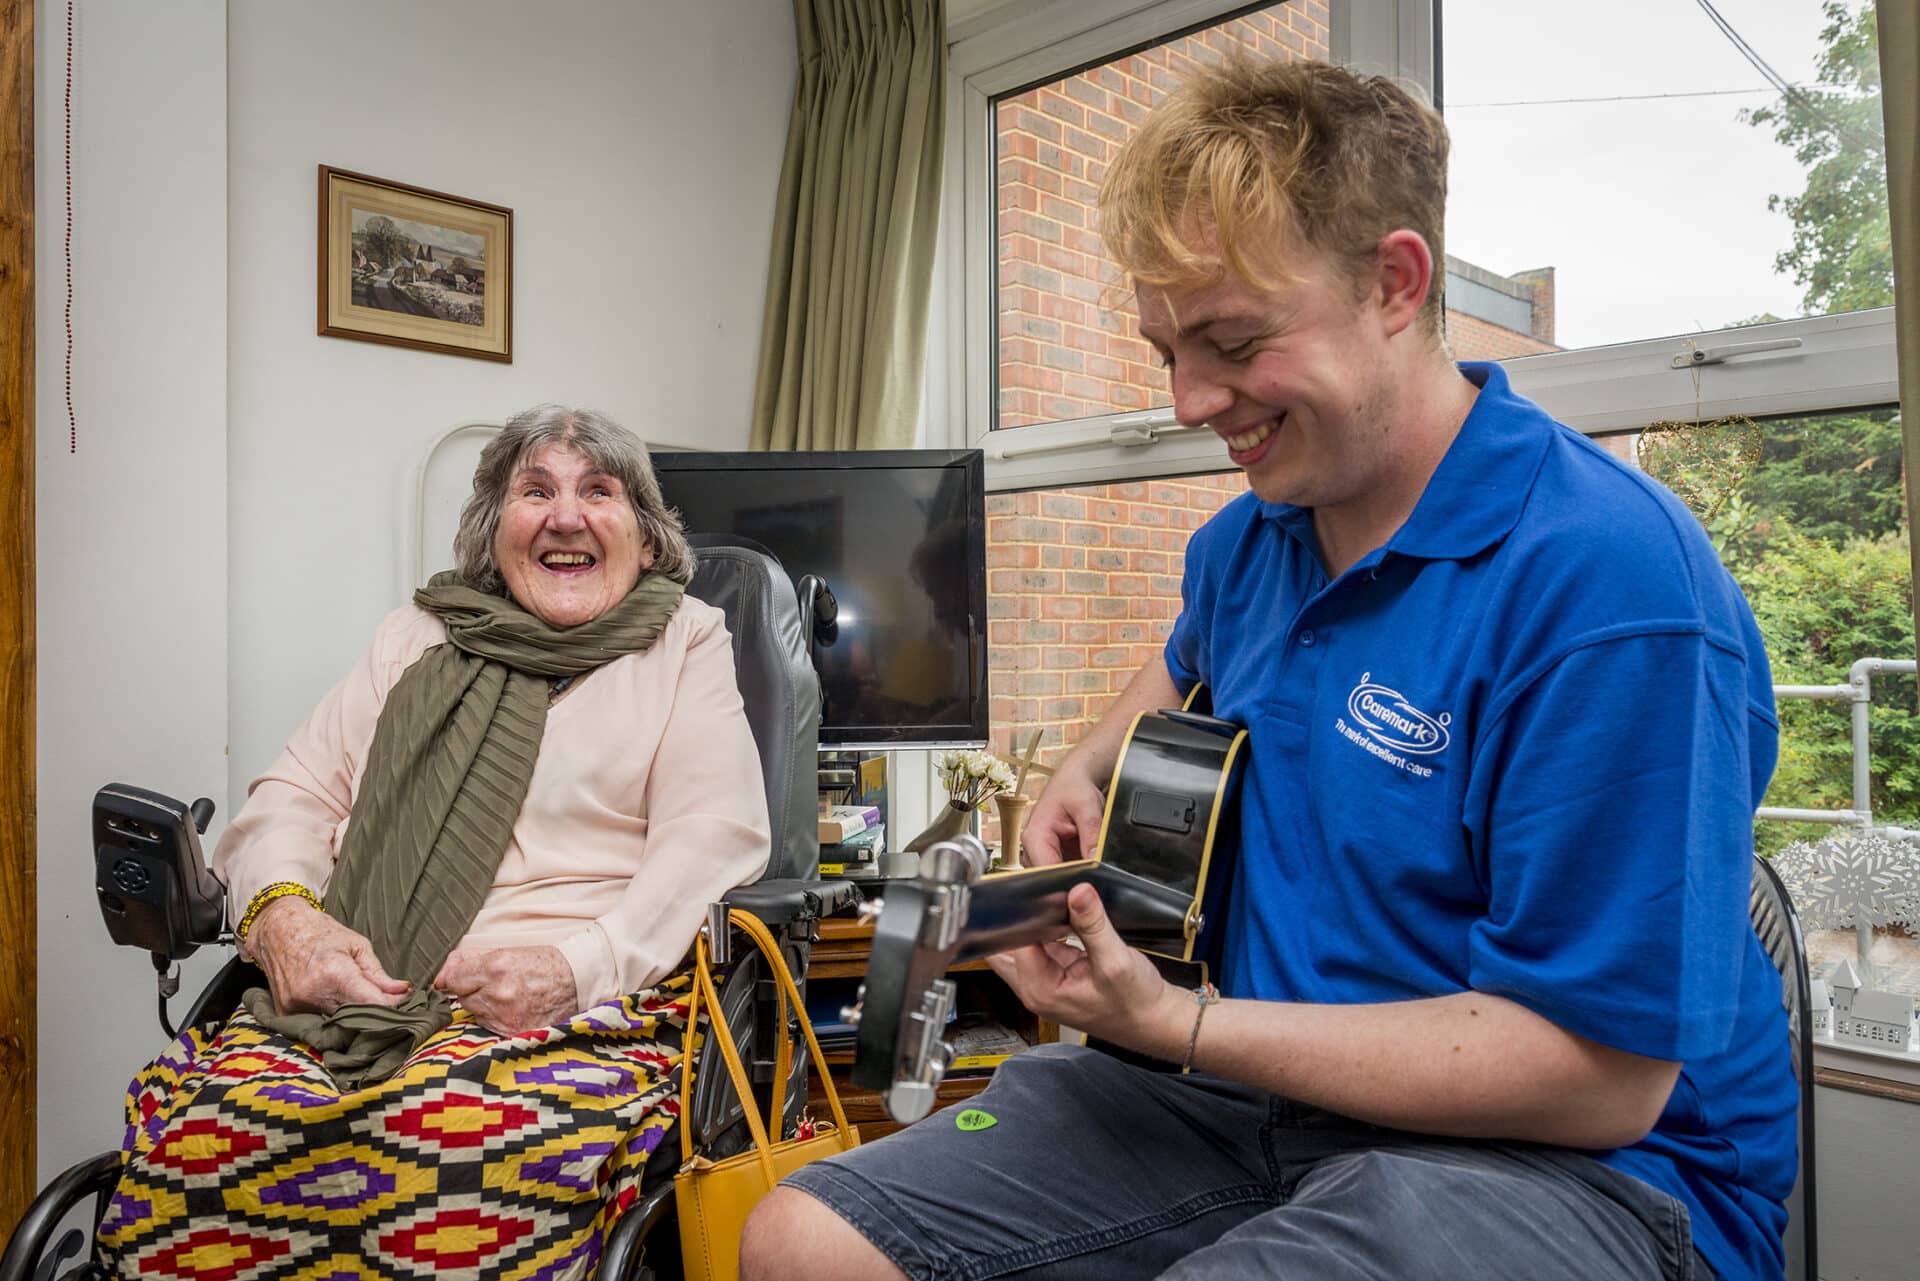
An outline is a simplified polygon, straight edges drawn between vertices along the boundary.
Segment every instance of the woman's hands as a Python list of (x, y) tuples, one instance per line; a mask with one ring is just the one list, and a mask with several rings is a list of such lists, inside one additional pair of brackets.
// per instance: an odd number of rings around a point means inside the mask
[[(264, 973), (280, 1013), (315, 1012), (329, 1015), (342, 1004), (361, 1003), (396, 1006), (412, 991), (407, 983), (387, 975), (367, 939), (298, 898), (287, 896), (261, 910), (248, 934), (247, 948)], [(578, 1012), (576, 979), (562, 952), (551, 946), (451, 952), (432, 985), (459, 1000), (483, 1027), (506, 1035), (555, 1024)]]
[(278, 1011), (283, 1014), (310, 1012), (330, 1014), (343, 1003), (366, 1003), (394, 1007), (412, 990), (407, 983), (387, 975), (368, 940), (299, 898), (288, 896), (273, 901), (260, 911), (248, 932), (246, 947), (265, 974)]
[(558, 1023), (578, 1012), (579, 999), (574, 974), (564, 955), (552, 945), (472, 951), (456, 950), (450, 954), (432, 985), (458, 999), (483, 1027), (502, 1034), (513, 1034)]
[(1184, 1059), (1193, 1022), (1194, 1002), (1178, 988), (1166, 981), (1145, 955), (1126, 944), (1112, 926), (1094, 887), (1081, 883), (1068, 893), (1069, 922), (1084, 948), (1064, 942), (1047, 943), (990, 956), (987, 963), (1030, 1010), (1041, 1017), (1070, 1026), (1119, 1045), (1177, 1064)]

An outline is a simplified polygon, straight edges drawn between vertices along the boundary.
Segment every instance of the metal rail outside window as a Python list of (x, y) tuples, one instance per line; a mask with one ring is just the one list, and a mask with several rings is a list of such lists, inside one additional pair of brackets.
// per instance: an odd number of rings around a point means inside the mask
[[(1914, 676), (1916, 661), (1864, 658), (1851, 665), (1846, 684), (1826, 685), (1774, 685), (1775, 700), (1789, 698), (1851, 703), (1852, 808), (1831, 810), (1762, 806), (1755, 817), (1765, 820), (1818, 823), (1852, 826), (1903, 839), (1920, 839), (1920, 831), (1891, 826), (1875, 827), (1872, 818), (1869, 719), (1872, 700), (1872, 678), (1877, 675)], [(1871, 925), (1855, 925), (1860, 955), (1865, 960), (1872, 944)]]
[[(1852, 809), (1827, 810), (1762, 806), (1756, 813), (1759, 819), (1873, 827), (1870, 792), (1871, 785), (1869, 715), (1872, 699), (1872, 678), (1876, 675), (1915, 675), (1916, 663), (1912, 660), (1866, 658), (1856, 661), (1849, 670), (1847, 683), (1832, 685), (1774, 685), (1775, 699), (1790, 698), (1851, 703), (1852, 753)], [(1880, 832), (1906, 839), (1920, 839), (1920, 831), (1882, 826)]]

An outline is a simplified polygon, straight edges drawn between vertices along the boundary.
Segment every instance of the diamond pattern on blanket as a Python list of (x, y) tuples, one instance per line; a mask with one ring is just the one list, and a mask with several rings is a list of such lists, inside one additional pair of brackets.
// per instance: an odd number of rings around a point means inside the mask
[(432, 1169), (401, 1161), (363, 1144), (336, 1144), (282, 1163), (239, 1185), (225, 1198), (229, 1207), (338, 1227), (355, 1226), (377, 1216), (381, 1211), (432, 1193), (438, 1182)]
[(206, 1281), (229, 1281), (270, 1274), (267, 1270), (313, 1248), (325, 1238), (308, 1231), (240, 1224), (195, 1225), (187, 1222), (136, 1251), (127, 1259), (136, 1275), (167, 1277), (190, 1276)]
[(554, 1197), (571, 1200), (593, 1189), (600, 1170), (621, 1144), (624, 1134), (613, 1126), (587, 1128), (489, 1164), (484, 1176), (484, 1186), (531, 1197)]
[(487, 1154), (513, 1149), (546, 1134), (567, 1128), (564, 1115), (538, 1103), (491, 1098), (477, 1090), (450, 1085), (443, 1094), (389, 1115), (383, 1128), (385, 1137), (404, 1147), (414, 1148), (430, 1157), (443, 1160), (476, 1159)]
[(375, 1269), (365, 1260), (356, 1254), (335, 1253), (318, 1258), (288, 1276), (287, 1281), (399, 1281), (391, 1274)]
[(263, 1127), (240, 1119), (230, 1121), (222, 1117), (197, 1115), (167, 1129), (149, 1153), (149, 1163), (179, 1178), (186, 1187), (217, 1186), (224, 1175), (252, 1164), (252, 1159), (268, 1149), (270, 1140)]
[(263, 1028), (243, 1009), (216, 1035), (190, 1030), (143, 1071), (128, 1089), (124, 1171), (96, 1237), (96, 1259), (110, 1276), (208, 1281), (330, 1281), (351, 1276), (391, 1279), (458, 1273), (554, 1281), (586, 1275), (598, 1260), (606, 1233), (634, 1200), (642, 1171), (678, 1114), (674, 1082), (684, 1030), (688, 979), (681, 974), (653, 990), (596, 1007), (563, 1025), (509, 1037), (486, 1032), (462, 1011), (386, 1081), (343, 1093), (310, 1049)]
[(476, 1198), (453, 1198), (402, 1217), (376, 1233), (376, 1258), (401, 1271), (424, 1270), (434, 1273), (477, 1268), (485, 1261), (490, 1271), (540, 1231), (540, 1219), (532, 1212), (482, 1209)]

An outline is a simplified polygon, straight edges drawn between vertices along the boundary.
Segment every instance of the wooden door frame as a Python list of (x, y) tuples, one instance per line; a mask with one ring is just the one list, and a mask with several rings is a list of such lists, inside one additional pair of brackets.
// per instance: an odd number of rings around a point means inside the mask
[(34, 1195), (37, 1172), (37, 961), (35, 615), (34, 519), (35, 505), (35, 443), (34, 9), (32, 0), (0, 0), (0, 121), (12, 122), (0, 160), (0, 1233), (9, 1236)]

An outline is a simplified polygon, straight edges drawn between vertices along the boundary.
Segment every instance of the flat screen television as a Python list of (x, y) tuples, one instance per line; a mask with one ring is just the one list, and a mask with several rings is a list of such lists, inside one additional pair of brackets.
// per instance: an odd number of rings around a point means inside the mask
[(656, 452), (651, 456), (667, 503), (681, 513), (688, 533), (730, 534), (759, 542), (776, 555), (797, 586), (806, 574), (823, 579), (837, 601), (837, 618), (832, 629), (816, 629), (812, 651), (825, 696), (819, 742), (824, 746), (880, 748), (984, 745), (988, 732), (983, 454), (977, 450), (904, 450), (900, 451)]

